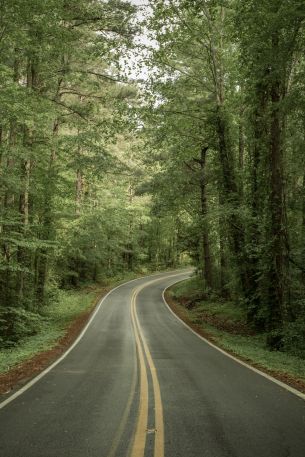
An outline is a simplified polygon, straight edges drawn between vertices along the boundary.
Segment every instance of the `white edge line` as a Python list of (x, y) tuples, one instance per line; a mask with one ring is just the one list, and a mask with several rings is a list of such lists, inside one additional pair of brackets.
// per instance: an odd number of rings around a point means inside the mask
[[(167, 272), (162, 272), (146, 276), (135, 278), (119, 285), (112, 289), (100, 300), (96, 306), (95, 310), (91, 316), (89, 320), (77, 338), (69, 348), (54, 362), (44, 370), (26, 384), (5, 400), (0, 403), (0, 410), (21, 395), (35, 384), (48, 373), (63, 360), (67, 357), (67, 356), (75, 347), (81, 340), (94, 319), (101, 307), (101, 306), (111, 293), (127, 284), (140, 280), (160, 275), (167, 273)], [(179, 270), (174, 270), (171, 272), (169, 271), (168, 273), (173, 273)]]
[(305, 401), (305, 394), (273, 377), (262, 371), (250, 365), (227, 352), (214, 344), (204, 337), (199, 334), (194, 330), (179, 317), (171, 308), (167, 302), (165, 298), (165, 294), (167, 290), (174, 285), (185, 280), (186, 279), (176, 281), (169, 286), (164, 289), (162, 293), (162, 297), (165, 305), (175, 318), (179, 321), (191, 332), (207, 344), (239, 364), (258, 374), (281, 387)]

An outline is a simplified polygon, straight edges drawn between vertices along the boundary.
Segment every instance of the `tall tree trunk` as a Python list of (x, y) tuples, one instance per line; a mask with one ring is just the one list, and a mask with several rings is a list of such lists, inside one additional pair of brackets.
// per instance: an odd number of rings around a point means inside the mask
[(263, 213), (265, 209), (262, 202), (264, 200), (263, 189), (268, 188), (265, 173), (265, 158), (268, 153), (268, 133), (266, 123), (266, 119), (267, 97), (268, 89), (264, 83), (258, 83), (255, 88), (255, 105), (253, 115), (249, 120), (252, 130), (253, 139), (250, 145), (250, 153), (251, 167), (250, 172), (251, 198), (250, 202), (251, 216), (251, 223), (247, 228), (249, 260), (248, 263), (248, 270), (249, 276), (247, 293), (248, 309), (247, 316), (248, 322), (255, 325), (259, 330), (263, 330), (266, 324), (264, 315), (261, 311), (261, 306), (265, 299), (260, 292), (259, 286), (260, 268), (259, 264), (260, 260), (261, 235), (262, 229), (261, 225), (263, 218)]
[[(77, 153), (78, 167), (76, 171), (75, 191), (76, 191), (75, 195), (76, 213), (77, 216), (80, 216), (81, 212), (81, 208), (83, 196), (83, 173), (81, 167), (81, 162), (82, 150), (80, 142), (77, 147)], [(80, 137), (80, 128), (78, 128), (78, 137)], [(82, 101), (82, 97), (80, 95), (79, 97), (80, 101)]]
[(248, 287), (247, 257), (245, 251), (245, 245), (244, 230), (240, 214), (240, 199), (234, 171), (233, 159), (233, 155), (229, 139), (229, 128), (224, 109), (222, 106), (217, 106), (217, 130), (219, 145), (219, 155), (222, 172), (222, 182), (219, 191), (223, 193), (223, 200), (228, 205), (229, 209), (227, 220), (229, 227), (229, 237), (231, 249), (235, 259), (238, 270), (242, 295), (245, 295)]
[[(302, 210), (301, 215), (301, 219), (300, 242), (300, 255), (299, 259), (300, 261), (300, 265), (303, 266), (305, 265), (305, 171), (303, 172), (302, 183), (302, 190), (301, 195), (302, 193), (301, 206)], [(301, 272), (301, 280), (303, 287), (305, 284), (305, 267)]]
[(83, 176), (82, 172), (80, 168), (78, 168), (76, 174), (76, 180), (75, 184), (76, 190), (76, 194), (75, 198), (76, 204), (76, 215), (79, 216), (80, 216), (81, 212), (81, 208), (83, 195)]
[(244, 132), (244, 128), (242, 122), (242, 120), (239, 121), (238, 132), (238, 148), (239, 152), (238, 159), (238, 163), (240, 171), (242, 172), (244, 167), (244, 155), (245, 147)]
[[(20, 174), (21, 182), (21, 188), (19, 198), (19, 212), (21, 224), (20, 231), (23, 240), (27, 238), (28, 234), (29, 216), (29, 201), (30, 185), (31, 163), (30, 157), (33, 145), (33, 133), (25, 124), (23, 127), (23, 143), (25, 151), (25, 156), (21, 161), (21, 170)], [(23, 303), (25, 283), (28, 287), (28, 290), (33, 290), (29, 286), (29, 280), (26, 281), (27, 271), (31, 270), (31, 254), (28, 248), (21, 244), (18, 246), (17, 253), (17, 258), (20, 269), (17, 286), (20, 303)], [(33, 56), (28, 59), (27, 70), (27, 89), (32, 90), (37, 86), (37, 63), (36, 58)]]
[(243, 120), (244, 114), (244, 110), (243, 105), (240, 109), (239, 113), (238, 134), (238, 158), (239, 180), (239, 190), (241, 198), (242, 199), (243, 199), (244, 193), (244, 184), (245, 180), (244, 171), (245, 149), (245, 136)]
[[(225, 101), (224, 65), (221, 57), (223, 48), (223, 37), (222, 32), (219, 37), (219, 43), (214, 42), (214, 33), (210, 34), (210, 58), (216, 98), (216, 131), (218, 139), (219, 158), (222, 172), (222, 181), (219, 187), (219, 192), (223, 194), (224, 202), (229, 206), (229, 214), (227, 218), (229, 229), (229, 238), (231, 250), (234, 256), (238, 271), (241, 293), (245, 296), (248, 284), (247, 263), (245, 248), (244, 229), (239, 212), (241, 201), (235, 173), (234, 162), (234, 156), (230, 139), (230, 122), (226, 112)], [(225, 7), (220, 7), (220, 24), (223, 25), (225, 20)], [(211, 19), (210, 18), (211, 31), (215, 28)], [(219, 33), (215, 29), (215, 36)]]
[(29, 200), (30, 182), (31, 164), (31, 160), (27, 158), (22, 162), (21, 167), (21, 175), (22, 191), (19, 198), (19, 212), (21, 216), (21, 220), (24, 227), (27, 228), (29, 221)]
[[(57, 170), (56, 171), (57, 151), (57, 140), (59, 132), (60, 122), (60, 118), (56, 117), (53, 123), (52, 134), (52, 145), (50, 155), (48, 168), (46, 174), (46, 181), (44, 199), (44, 204), (41, 223), (43, 228), (42, 230), (41, 237), (44, 240), (53, 241), (55, 238), (54, 217), (53, 210), (54, 203), (53, 201), (56, 190)], [(45, 288), (48, 276), (49, 251), (50, 249), (43, 247), (38, 250), (36, 254), (36, 295), (38, 304), (43, 304), (45, 301)], [(54, 99), (59, 102), (61, 98), (60, 92), (64, 80), (63, 76), (58, 79), (56, 91)], [(66, 60), (63, 56), (62, 61), (64, 67), (66, 63)]]
[[(134, 256), (133, 235), (133, 231), (134, 223), (132, 213), (130, 216), (128, 227), (128, 240), (126, 246), (126, 258), (127, 266), (128, 270), (132, 271), (134, 264)], [(128, 191), (128, 195), (129, 205), (133, 204), (134, 195), (134, 191), (133, 184), (131, 181), (129, 184)]]
[[(5, 272), (3, 276), (3, 281), (1, 281), (1, 301), (8, 306), (15, 301), (15, 284), (13, 287), (13, 275), (10, 268), (10, 265), (12, 254), (11, 246), (9, 241), (3, 241), (1, 248), (3, 256), (3, 260), (5, 267)], [(9, 155), (6, 160), (4, 171), (9, 177), (13, 172), (15, 161), (13, 155), (13, 149), (15, 148), (17, 139), (17, 130), (15, 121), (11, 120), (8, 136), (8, 151)], [(3, 206), (3, 217), (4, 221), (8, 220), (11, 216), (10, 215), (13, 208), (15, 197), (13, 190), (7, 187), (4, 189)], [(2, 233), (5, 238), (5, 233), (10, 233), (11, 225), (4, 222), (2, 226)]]
[(222, 222), (220, 222), (219, 233), (219, 257), (220, 265), (219, 263), (220, 271), (220, 294), (222, 298), (227, 299), (229, 294), (228, 295), (228, 290), (226, 287), (226, 264), (225, 247), (225, 243), (224, 230)]
[[(29, 220), (29, 199), (30, 183), (31, 165), (31, 161), (29, 158), (25, 158), (21, 164), (21, 192), (19, 198), (19, 210), (21, 226), (20, 233), (24, 241), (27, 237)], [(23, 299), (25, 282), (26, 272), (29, 266), (29, 253), (27, 248), (22, 245), (19, 245), (17, 251), (17, 259), (20, 267), (20, 271), (18, 281), (18, 292), (20, 303), (22, 303)], [(31, 148), (31, 134), (26, 127), (24, 130), (24, 144), (25, 148)]]
[[(281, 86), (279, 80), (273, 80), (271, 87), (270, 96), (272, 105), (271, 110), (270, 141), (270, 184), (271, 188), (270, 195), (270, 214), (271, 212), (270, 231), (271, 246), (270, 253), (270, 265), (269, 274), (270, 278), (269, 295), (269, 309), (268, 330), (280, 327), (283, 319), (284, 291), (285, 245), (285, 219), (284, 196), (283, 166), (282, 149), (282, 138), (281, 121), (279, 109), (279, 103), (281, 99)], [(273, 46), (276, 50), (278, 46), (278, 38), (273, 36)]]
[[(52, 133), (53, 143), (51, 150), (46, 179), (44, 205), (41, 223), (42, 225), (42, 231), (41, 236), (43, 241), (53, 241), (55, 237), (54, 228), (53, 201), (53, 197), (55, 190), (57, 174), (56, 167), (56, 141), (59, 130), (59, 119), (57, 118), (54, 120)], [(47, 282), (48, 272), (48, 258), (49, 248), (43, 247), (36, 252), (36, 294), (38, 305), (44, 304), (45, 300), (45, 287)]]
[(201, 203), (202, 227), (202, 239), (203, 265), (203, 269), (205, 284), (207, 288), (211, 290), (213, 287), (213, 277), (212, 264), (210, 250), (210, 245), (208, 228), (207, 219), (208, 212), (206, 190), (206, 155), (208, 148), (204, 146), (201, 150), (200, 165), (200, 181)]

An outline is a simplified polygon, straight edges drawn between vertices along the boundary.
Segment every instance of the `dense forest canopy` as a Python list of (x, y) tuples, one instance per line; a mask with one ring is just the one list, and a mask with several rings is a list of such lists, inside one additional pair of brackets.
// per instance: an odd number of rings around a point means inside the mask
[(83, 0), (11, 0), (1, 2), (0, 35), (0, 246), (0, 344), (9, 345), (19, 339), (15, 323), (40, 314), (46, 305), (52, 306), (58, 288), (75, 287), (86, 281), (98, 281), (121, 272), (174, 268), (187, 261), (194, 266), (205, 294), (224, 300), (231, 300), (247, 310), (249, 324), (258, 331), (266, 332), (269, 348), (280, 348), (288, 338), (296, 338), (302, 348), (305, 342), (305, 58), (305, 4), (303, 0), (153, 0), (146, 2)]

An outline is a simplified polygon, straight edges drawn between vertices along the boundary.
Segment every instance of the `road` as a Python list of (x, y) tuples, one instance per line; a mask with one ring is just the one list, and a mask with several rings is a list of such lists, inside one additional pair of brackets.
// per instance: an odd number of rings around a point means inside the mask
[(0, 405), (0, 457), (222, 457), (305, 457), (305, 401), (278, 385), (243, 366), (207, 344), (187, 329), (166, 307), (162, 298), (163, 289), (180, 279), (187, 278), (187, 273), (172, 272), (139, 279), (125, 284), (116, 289), (105, 298), (84, 335), (69, 354), (33, 385), (7, 404)]

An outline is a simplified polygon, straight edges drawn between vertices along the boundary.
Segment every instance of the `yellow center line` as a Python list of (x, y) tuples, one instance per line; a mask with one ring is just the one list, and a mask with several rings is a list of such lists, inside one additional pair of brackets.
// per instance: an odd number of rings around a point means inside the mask
[(142, 332), (136, 309), (136, 299), (141, 290), (155, 282), (181, 275), (180, 273), (150, 281), (134, 290), (131, 301), (131, 313), (139, 359), (140, 367), (140, 400), (138, 417), (133, 445), (130, 456), (133, 457), (144, 457), (147, 432), (148, 416), (148, 386), (147, 373), (144, 354), (142, 347), (143, 346), (149, 368), (151, 373), (153, 385), (155, 409), (155, 427), (156, 429), (154, 445), (154, 457), (164, 457), (164, 429), (163, 410), (161, 394), (159, 382), (156, 369), (150, 352)]
[(139, 411), (135, 435), (131, 452), (131, 457), (144, 457), (147, 431), (148, 413), (148, 384), (146, 367), (144, 355), (136, 323), (135, 314), (135, 308), (134, 304), (135, 300), (136, 292), (134, 292), (132, 297), (131, 304), (131, 312), (132, 322), (134, 329), (140, 367), (140, 396)]
[(156, 430), (155, 434), (154, 453), (154, 457), (164, 457), (164, 432), (163, 409), (161, 395), (160, 387), (156, 369), (152, 358), (146, 342), (143, 336), (140, 326), (137, 314), (135, 314), (136, 320), (146, 356), (150, 370), (152, 378), (154, 395), (155, 409), (155, 426)]

